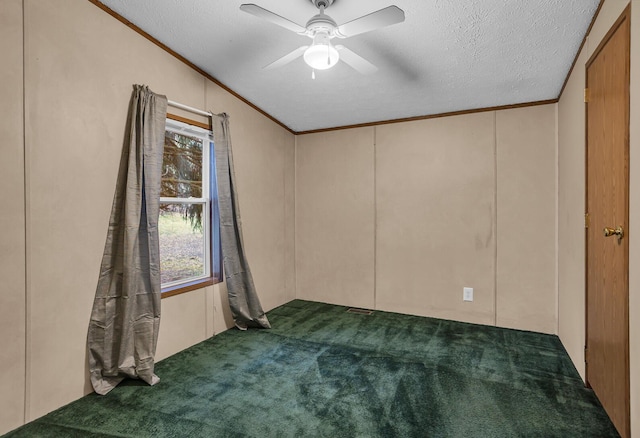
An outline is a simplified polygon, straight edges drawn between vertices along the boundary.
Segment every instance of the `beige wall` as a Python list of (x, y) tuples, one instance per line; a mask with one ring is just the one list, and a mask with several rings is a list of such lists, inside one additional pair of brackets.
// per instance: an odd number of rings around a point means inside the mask
[(585, 243), (584, 224), (585, 202), (585, 116), (583, 108), (583, 92), (585, 81), (584, 63), (588, 60), (584, 51), (579, 58), (558, 105), (558, 267), (559, 279), (558, 333), (564, 345), (580, 374), (584, 379), (584, 362), (585, 292)]
[[(133, 31), (86, 0), (4, 0), (0, 16), (0, 45), (5, 61), (0, 72), (2, 87), (3, 116), (0, 128), (4, 139), (2, 167), (3, 209), (0, 218), (3, 288), (0, 320), (2, 336), (0, 410), (0, 434), (23, 423), (26, 399), (26, 421), (32, 420), (89, 392), (86, 350), (86, 335), (111, 206), (132, 84), (147, 84), (154, 91), (191, 106), (230, 114), (247, 250), (265, 311), (294, 298), (293, 248), (294, 136)], [(203, 340), (232, 326), (223, 284), (164, 299), (157, 359), (163, 358)], [(22, 141), (22, 49), (25, 53), (25, 127)], [(25, 14), (23, 44), (22, 5)], [(23, 158), (27, 156), (25, 181)], [(25, 224), (24, 189), (27, 199)], [(27, 237), (25, 264), (25, 230)]]
[(23, 54), (22, 33), (22, 0), (4, 0), (0, 9), (0, 52), (2, 59), (0, 66), (0, 136), (0, 176), (2, 180), (0, 194), (0, 275), (2, 282), (0, 294), (0, 389), (0, 435), (4, 431), (14, 428), (22, 424), (24, 415), (25, 361), (25, 237), (24, 172), (23, 107), (22, 101), (23, 79), (22, 58)]
[(370, 308), (374, 306), (374, 127), (297, 136), (296, 165), (296, 252), (297, 298), (337, 304)]
[[(585, 108), (582, 95), (585, 84), (585, 64), (603, 39), (605, 35), (628, 4), (628, 0), (606, 0), (589, 36), (558, 105), (559, 147), (559, 257), (559, 335), (580, 373), (584, 378), (585, 310), (585, 251), (583, 222), (585, 187)], [(640, 59), (637, 48), (640, 44), (640, 1), (632, 0), (631, 85), (630, 180), (630, 219), (628, 237), (630, 241), (630, 276), (629, 280), (630, 308), (631, 416), (632, 436), (640, 435), (640, 335), (640, 272), (636, 268), (640, 263), (640, 240), (636, 239), (633, 230), (640, 227), (640, 182), (640, 124), (633, 121), (640, 119)]]
[(556, 219), (557, 169), (556, 111), (554, 105), (517, 109), (498, 112), (496, 121), (497, 165), (497, 287), (496, 318), (499, 326), (551, 333), (557, 333)]
[[(484, 113), (381, 126), (376, 129), (376, 183), (377, 219), (376, 308), (399, 312), (489, 324), (494, 324), (495, 274), (495, 157), (494, 112)], [(462, 288), (474, 287), (474, 302), (462, 302)]]
[[(296, 253), (297, 297), (320, 301), (555, 333), (556, 328), (556, 105), (541, 106), (298, 136), (296, 154)], [(462, 302), (462, 288), (474, 287), (474, 302)], [(538, 235), (540, 225), (545, 227), (545, 236)]]

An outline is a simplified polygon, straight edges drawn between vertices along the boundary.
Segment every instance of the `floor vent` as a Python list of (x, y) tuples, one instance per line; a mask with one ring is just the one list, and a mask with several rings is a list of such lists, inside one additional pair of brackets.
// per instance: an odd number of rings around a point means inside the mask
[(350, 308), (346, 311), (349, 313), (352, 313), (366, 315), (372, 315), (373, 313), (373, 311), (364, 309), (356, 308)]

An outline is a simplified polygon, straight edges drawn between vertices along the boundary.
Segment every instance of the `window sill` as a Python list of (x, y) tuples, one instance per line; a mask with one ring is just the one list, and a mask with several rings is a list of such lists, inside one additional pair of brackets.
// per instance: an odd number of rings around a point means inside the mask
[(214, 277), (202, 279), (165, 288), (161, 289), (161, 297), (162, 299), (181, 294), (216, 284), (221, 282), (221, 280)]

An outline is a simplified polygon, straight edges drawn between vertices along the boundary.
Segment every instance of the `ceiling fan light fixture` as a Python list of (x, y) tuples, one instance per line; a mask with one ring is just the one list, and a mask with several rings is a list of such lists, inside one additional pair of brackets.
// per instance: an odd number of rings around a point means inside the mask
[(339, 54), (337, 49), (332, 45), (331, 45), (329, 36), (325, 33), (318, 33), (314, 38), (313, 44), (304, 52), (304, 60), (309, 66), (316, 70), (325, 70), (334, 66), (339, 61)]

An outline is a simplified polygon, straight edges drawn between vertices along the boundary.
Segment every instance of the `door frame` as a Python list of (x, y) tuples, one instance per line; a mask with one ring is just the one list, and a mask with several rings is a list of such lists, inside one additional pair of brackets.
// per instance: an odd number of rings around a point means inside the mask
[[(630, 149), (630, 67), (631, 45), (630, 37), (631, 29), (631, 0), (624, 10), (603, 38), (585, 65), (585, 89), (589, 89), (588, 78), (588, 72), (589, 68), (622, 24), (628, 19), (629, 25), (629, 50), (624, 73), (627, 79), (626, 95), (627, 101), (625, 136), (625, 173), (627, 194), (626, 198), (625, 237), (626, 242), (624, 246), (626, 265), (624, 269), (624, 277), (626, 285), (626, 311), (627, 327), (625, 351), (625, 380), (627, 408), (625, 430), (620, 431), (622, 436), (630, 436), (630, 343), (629, 320), (629, 249), (630, 245), (629, 236), (629, 229)], [(588, 264), (589, 258), (588, 235), (589, 230), (585, 226), (585, 385), (590, 389), (589, 378), (589, 365), (586, 358), (589, 335), (588, 307), (589, 303), (588, 296), (589, 287), (588, 278)], [(589, 132), (588, 111), (589, 105), (585, 102), (585, 210), (587, 210), (589, 203), (588, 183), (589, 175), (588, 150)]]

